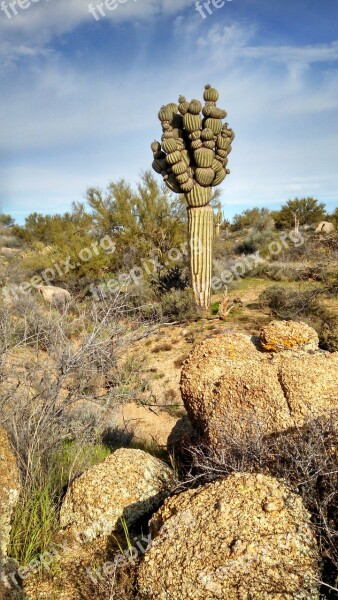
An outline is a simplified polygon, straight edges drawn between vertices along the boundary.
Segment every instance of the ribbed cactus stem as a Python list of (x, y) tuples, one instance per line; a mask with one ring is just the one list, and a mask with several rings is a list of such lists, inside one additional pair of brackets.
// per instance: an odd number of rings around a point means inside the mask
[(190, 256), (190, 264), (192, 284), (196, 304), (206, 311), (209, 308), (211, 292), (212, 258), (212, 246), (214, 219), (212, 207), (207, 205), (202, 207), (188, 207), (188, 225)]

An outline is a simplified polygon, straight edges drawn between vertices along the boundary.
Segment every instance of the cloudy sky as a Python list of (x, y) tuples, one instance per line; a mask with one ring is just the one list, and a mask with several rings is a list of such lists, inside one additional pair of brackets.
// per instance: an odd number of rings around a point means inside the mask
[(161, 104), (177, 100), (179, 93), (191, 98), (201, 96), (205, 82), (218, 87), (221, 94), (220, 105), (228, 111), (228, 122), (237, 133), (229, 163), (231, 173), (222, 187), (223, 208), (228, 216), (253, 205), (276, 207), (289, 198), (311, 195), (326, 203), (331, 211), (338, 203), (338, 0), (227, 0), (220, 9), (211, 4), (212, 15), (204, 8), (204, 19), (196, 9), (195, 0), (118, 0), (101, 4), (102, 17), (93, 0), (91, 15), (87, 0), (17, 0), (10, 9), (9, 2), (3, 3), (0, 13), (0, 57), (1, 63), (0, 210), (11, 213), (19, 223), (31, 212), (55, 213), (66, 211), (74, 200), (82, 200), (87, 187), (94, 185), (105, 187), (110, 180), (124, 177), (135, 184), (141, 171), (151, 167), (152, 155), (148, 144), (161, 133), (157, 113)]

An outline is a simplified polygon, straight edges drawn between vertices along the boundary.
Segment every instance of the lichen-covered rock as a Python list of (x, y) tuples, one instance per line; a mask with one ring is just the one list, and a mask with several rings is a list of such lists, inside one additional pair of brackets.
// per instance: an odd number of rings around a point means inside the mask
[(308, 355), (304, 354), (298, 355), (289, 354), (280, 358), (280, 362), (278, 368), (278, 378), (289, 407), (290, 412), (295, 426), (302, 426), (306, 420), (310, 418), (314, 419), (336, 409), (338, 404), (338, 353), (327, 353), (322, 352)]
[(273, 321), (265, 326), (264, 326), (260, 334), (260, 341), (263, 349), (270, 352), (277, 352), (291, 350), (317, 350), (318, 348), (319, 340), (317, 332), (305, 323), (301, 322), (300, 323), (291, 321)]
[(11, 527), (11, 520), (13, 511), (19, 497), (20, 489), (20, 478), (15, 457), (10, 446), (7, 434), (0, 426), (0, 571), (2, 566), (6, 560)]
[(222, 480), (182, 494), (169, 499), (150, 522), (153, 541), (139, 569), (138, 584), (140, 600), (212, 600), (219, 599), (230, 600), (255, 599), (314, 600), (320, 598), (315, 584), (318, 577), (318, 553), (315, 538), (310, 527), (310, 516), (303, 506), (301, 498), (293, 493), (279, 481), (267, 476), (238, 473)]
[(60, 521), (62, 528), (69, 527), (78, 532), (87, 540), (93, 540), (99, 536), (108, 535), (118, 527), (122, 516), (129, 526), (146, 514), (156, 509), (168, 494), (174, 482), (174, 473), (165, 463), (141, 450), (127, 449), (119, 449), (107, 458), (104, 462), (89, 469), (72, 483), (67, 492), (61, 508)]
[(302, 426), (306, 420), (325, 414), (337, 406), (338, 372), (338, 354), (320, 352), (310, 353), (304, 351), (273, 353), (261, 351), (255, 340), (240, 334), (223, 334), (207, 340), (196, 346), (183, 366), (181, 377), (181, 389), (182, 397), (190, 419), (204, 441), (215, 450), (223, 446), (229, 433), (243, 440), (250, 437), (259, 430), (264, 435), (285, 430), (291, 427)]

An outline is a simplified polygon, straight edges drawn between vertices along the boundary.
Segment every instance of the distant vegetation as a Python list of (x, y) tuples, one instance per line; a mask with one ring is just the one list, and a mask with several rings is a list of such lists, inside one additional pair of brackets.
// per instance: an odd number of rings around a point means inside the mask
[[(55, 284), (65, 284), (78, 291), (83, 288), (88, 280), (101, 281), (112, 274), (127, 273), (136, 268), (141, 268), (144, 281), (162, 292), (182, 288), (188, 279), (188, 260), (186, 244), (186, 207), (183, 199), (173, 194), (164, 186), (160, 185), (150, 172), (145, 172), (135, 190), (124, 180), (110, 183), (105, 191), (93, 187), (87, 190), (85, 203), (75, 202), (71, 211), (61, 215), (46, 216), (38, 213), (32, 213), (27, 217), (23, 226), (15, 225), (11, 215), (1, 214), (0, 220), (3, 230), (1, 246), (13, 245), (7, 238), (9, 231), (19, 239), (25, 250), (25, 256), (21, 266), (20, 278), (26, 280), (53, 265), (57, 261), (69, 256), (74, 267), (62, 276), (56, 273)], [(252, 208), (235, 215), (231, 223), (224, 218), (220, 226), (221, 234), (248, 231), (237, 250), (246, 254), (256, 251), (273, 238), (277, 231), (294, 228), (294, 213), (298, 216), (300, 225), (314, 226), (323, 219), (338, 223), (338, 208), (329, 216), (323, 204), (312, 198), (288, 200), (279, 211), (271, 211), (266, 208)], [(115, 252), (93, 252), (89, 260), (78, 260), (79, 254), (83, 248), (88, 248), (105, 236), (110, 236), (115, 246)], [(213, 201), (214, 207), (218, 206), (219, 194), (215, 193)], [(153, 261), (152, 266), (144, 267), (144, 261)], [(179, 249), (180, 253), (169, 251)]]
[[(0, 215), (0, 246), (7, 248), (9, 253), (20, 248), (20, 257), (12, 261), (10, 270), (0, 269), (0, 285), (9, 286), (34, 281), (33, 292), (38, 282), (65, 287), (80, 300), (95, 293), (97, 300), (122, 287), (128, 294), (128, 303), (132, 311), (137, 307), (143, 319), (183, 320), (197, 315), (190, 288), (186, 206), (183, 197), (172, 193), (149, 172), (145, 172), (134, 190), (125, 180), (110, 183), (105, 191), (94, 186), (87, 190), (85, 202), (73, 203), (72, 210), (62, 215), (44, 215), (34, 212), (27, 217), (23, 226), (16, 225), (10, 215)], [(324, 237), (314, 233), (317, 224), (324, 219), (338, 226), (338, 209), (328, 215), (324, 204), (311, 197), (289, 200), (277, 211), (255, 207), (235, 215), (230, 223), (220, 211), (220, 194), (215, 192), (212, 199), (215, 215), (215, 230), (213, 254), (214, 294), (233, 285), (232, 281), (224, 280), (224, 272), (234, 271), (242, 257), (259, 254), (260, 262), (238, 266), (241, 278), (256, 276), (270, 279), (272, 283), (290, 281), (307, 282), (310, 286), (300, 298), (298, 290), (286, 290), (281, 294), (267, 291), (263, 301), (275, 315), (284, 318), (297, 318), (316, 313), (316, 319), (326, 318), (326, 309), (322, 301), (326, 293), (332, 298), (336, 293), (335, 282), (337, 274), (334, 261), (336, 250), (336, 235)], [(285, 235), (300, 229), (299, 243), (286, 241)], [(47, 273), (47, 278), (41, 281), (41, 273)], [(321, 322), (316, 324), (318, 330), (321, 326)], [(323, 287), (318, 290), (319, 281)]]

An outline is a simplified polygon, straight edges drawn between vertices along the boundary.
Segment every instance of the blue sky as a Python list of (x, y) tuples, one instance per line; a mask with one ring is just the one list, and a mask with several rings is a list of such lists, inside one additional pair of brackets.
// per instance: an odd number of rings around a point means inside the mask
[(157, 113), (161, 104), (177, 100), (179, 93), (191, 98), (201, 97), (205, 83), (217, 86), (221, 94), (219, 105), (228, 111), (227, 121), (237, 134), (229, 162), (231, 173), (222, 186), (222, 200), (227, 217), (255, 205), (276, 208), (290, 197), (311, 195), (326, 203), (331, 211), (338, 205), (338, 0), (228, 0), (204, 19), (196, 11), (195, 0), (121, 0), (113, 12), (104, 7), (106, 16), (97, 21), (88, 12), (88, 0), (19, 0), (30, 5), (8, 18), (5, 11), (0, 11), (0, 51), (1, 69), (0, 210), (11, 213), (19, 223), (31, 212), (56, 213), (69, 209), (73, 200), (82, 200), (87, 188), (95, 184), (104, 188), (110, 180), (123, 177), (135, 184), (140, 173), (151, 166), (150, 142), (161, 135)]

